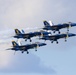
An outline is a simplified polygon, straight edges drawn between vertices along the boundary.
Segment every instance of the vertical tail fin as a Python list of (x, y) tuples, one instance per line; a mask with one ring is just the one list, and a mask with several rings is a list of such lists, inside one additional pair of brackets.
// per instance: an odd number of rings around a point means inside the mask
[(15, 32), (17, 35), (22, 34), (18, 29), (15, 29)]
[(45, 26), (46, 27), (51, 25), (47, 22), (47, 21), (43, 21), (43, 22)]
[(53, 26), (54, 25), (52, 21), (49, 21), (50, 26)]
[(18, 46), (20, 46), (14, 41), (12, 41), (12, 43), (13, 47)]
[(22, 30), (22, 33), (25, 34), (25, 32), (26, 31)]

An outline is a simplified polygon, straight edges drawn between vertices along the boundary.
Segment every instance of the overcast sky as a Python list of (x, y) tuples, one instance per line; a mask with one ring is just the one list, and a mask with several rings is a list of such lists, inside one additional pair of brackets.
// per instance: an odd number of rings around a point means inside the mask
[[(76, 41), (76, 37), (69, 38), (68, 37), (67, 42), (64, 42), (64, 38), (63, 40), (59, 40), (59, 44), (58, 45), (54, 42), (52, 45), (50, 41), (46, 41), (47, 45), (47, 46), (39, 48), (37, 52), (34, 51), (34, 49), (28, 51), (30, 52), (28, 56), (25, 51), (24, 55), (23, 53), (22, 55), (21, 52), (16, 52), (15, 56), (14, 54), (14, 51), (6, 51), (5, 49), (9, 48), (13, 45), (11, 45), (11, 40), (15, 40), (12, 38), (8, 36), (12, 35), (10, 36), (14, 35), (14, 29), (17, 28), (21, 29), (25, 29), (25, 32), (27, 32), (26, 29), (28, 28), (32, 28), (35, 29), (35, 27), (41, 28), (42, 26), (43, 28), (43, 21), (45, 20), (49, 21), (49, 20), (53, 21), (54, 24), (56, 24), (68, 22), (76, 22), (76, 1), (74, 0), (39, 0), (0, 0), (0, 51), (0, 74), (3, 75), (38, 75), (76, 75)], [(74, 27), (70, 29), (71, 34), (72, 33), (76, 33), (76, 27)], [(65, 33), (67, 29), (65, 29), (60, 31), (63, 31), (61, 32), (65, 31)], [(34, 40), (33, 38), (33, 42), (38, 41), (40, 40)], [(29, 29), (28, 32), (32, 31)], [(30, 42), (26, 42), (26, 44), (28, 43)], [(43, 42), (45, 41), (40, 41)]]

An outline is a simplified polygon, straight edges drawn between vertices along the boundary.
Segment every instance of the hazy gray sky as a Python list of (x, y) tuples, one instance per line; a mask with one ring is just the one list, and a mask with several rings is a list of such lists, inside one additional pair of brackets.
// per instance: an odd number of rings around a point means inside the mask
[[(9, 36), (9, 34), (14, 35), (13, 29), (16, 28), (22, 29), (38, 27), (43, 27), (43, 21), (46, 20), (48, 21), (51, 20), (56, 24), (61, 23), (72, 21), (70, 22), (76, 22), (76, 16), (75, 18), (76, 12), (76, 1), (74, 0), (55, 0), (0, 0), (0, 31), (1, 31), (0, 35), (1, 41), (0, 39), (0, 51), (1, 49), (0, 56), (0, 74), (3, 75), (7, 73), (7, 75), (9, 74), (13, 75), (17, 74), (20, 75), (24, 74), (22, 75), (76, 75), (76, 59), (75, 61), (76, 55), (76, 37), (70, 38), (69, 38), (65, 44), (64, 39), (63, 40), (59, 40), (59, 44), (58, 45), (55, 43), (51, 44), (50, 41), (46, 41), (47, 45), (47, 46), (39, 48), (37, 52), (36, 52), (33, 50), (29, 50), (30, 54), (29, 55), (25, 54), (27, 53), (21, 54), (21, 52), (17, 52), (14, 56), (14, 52), (12, 51), (3, 51), (7, 48), (11, 47), (10, 39), (9, 39), (5, 41), (6, 43), (1, 43), (4, 39), (3, 36)], [(70, 29), (70, 32), (75, 33), (76, 33), (76, 27)], [(64, 29), (65, 31), (67, 30), (65, 29)], [(28, 30), (29, 32), (31, 31), (29, 30)], [(7, 43), (8, 40), (9, 43)], [(34, 40), (37, 41), (39, 40)], [(40, 41), (43, 42), (45, 41)]]

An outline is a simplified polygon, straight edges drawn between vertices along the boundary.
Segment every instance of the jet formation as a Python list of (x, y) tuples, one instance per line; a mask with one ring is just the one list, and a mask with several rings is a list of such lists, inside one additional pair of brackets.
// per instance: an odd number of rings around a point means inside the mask
[[(68, 22), (69, 23), (58, 24), (56, 25), (50, 21), (51, 22), (43, 21), (44, 27), (40, 29), (43, 29), (39, 31), (36, 31), (27, 33), (26, 34), (24, 30), (20, 31), (20, 30), (16, 28), (15, 30), (14, 28), (15, 35), (13, 37), (17, 39), (24, 39), (26, 43), (27, 39), (28, 40), (31, 42), (32, 42), (32, 38), (37, 36), (39, 40), (46, 40), (44, 41), (48, 40), (51, 41), (52, 44), (55, 40), (57, 45), (59, 43), (58, 40), (62, 38), (65, 39), (65, 43), (67, 40), (67, 38), (71, 37), (76, 36), (76, 34), (70, 33), (69, 32), (69, 28), (72, 27), (76, 26), (76, 23)], [(37, 48), (43, 46), (48, 45), (46, 43), (38, 42), (37, 42), (30, 44), (23, 45), (20, 43), (19, 45), (16, 41), (12, 41), (12, 48), (6, 49), (8, 50), (21, 51), (21, 53), (24, 53), (26, 51), (28, 55), (29, 53), (29, 49), (35, 49), (36, 52), (37, 50)], [(67, 28), (67, 32), (65, 33), (61, 33), (60, 30), (65, 28), (66, 28)], [(59, 32), (56, 34), (54, 34), (55, 32)], [(51, 31), (53, 31), (53, 35), (51, 32)]]

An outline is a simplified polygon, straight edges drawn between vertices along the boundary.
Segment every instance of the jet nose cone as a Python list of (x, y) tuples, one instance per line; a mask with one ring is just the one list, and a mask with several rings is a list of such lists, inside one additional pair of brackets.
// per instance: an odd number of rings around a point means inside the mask
[(72, 26), (76, 26), (76, 23), (72, 23), (71, 27)]
[(76, 36), (76, 34), (72, 34), (72, 36)]
[(46, 45), (46, 43), (43, 43), (43, 45)]
[(76, 36), (76, 34), (72, 34), (72, 36)]
[(45, 46), (46, 44), (47, 43), (43, 43), (39, 44), (39, 46)]
[(69, 34), (69, 36), (76, 36), (76, 34)]

